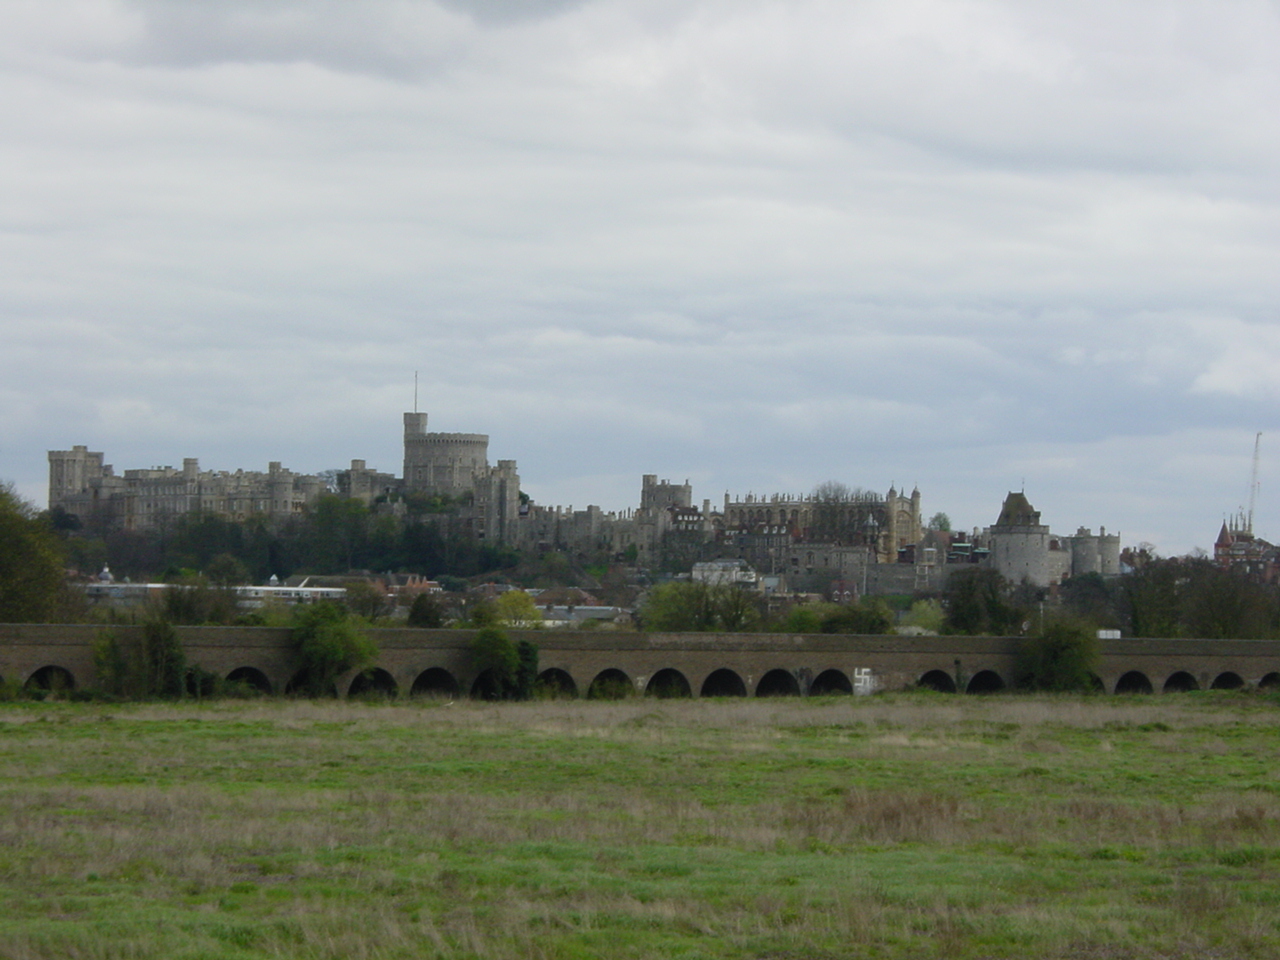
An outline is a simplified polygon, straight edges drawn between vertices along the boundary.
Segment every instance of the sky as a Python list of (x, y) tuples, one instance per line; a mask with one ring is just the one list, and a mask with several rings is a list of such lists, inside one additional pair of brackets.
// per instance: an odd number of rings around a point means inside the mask
[(642, 473), (693, 484), (695, 499), (807, 492), (829, 479), (880, 492), (919, 486), (925, 516), (944, 511), (958, 530), (990, 525), (1008, 491), (1023, 490), (1056, 533), (1101, 527), (1169, 556), (1211, 546), (1223, 520), (1255, 501), (1254, 532), (1280, 540), (1280, 2), (1276, 0), (1009, 0), (132, 0), (0, 0), (0, 478), (41, 506), (47, 501), (47, 451), (85, 443), (121, 470), (199, 459), (204, 469), (341, 469), (354, 458), (399, 475), (403, 411), (428, 411), (430, 430), (489, 433), (491, 460), (516, 459), (524, 488), (539, 504), (637, 506)]

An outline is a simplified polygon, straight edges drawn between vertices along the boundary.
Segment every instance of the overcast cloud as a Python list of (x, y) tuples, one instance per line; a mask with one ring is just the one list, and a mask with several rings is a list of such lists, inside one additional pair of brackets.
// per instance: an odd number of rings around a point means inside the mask
[(807, 491), (828, 478), (874, 489), (919, 485), (926, 514), (945, 510), (961, 528), (993, 523), (1006, 491), (1022, 488), (1058, 533), (1102, 525), (1172, 554), (1210, 545), (1223, 518), (1247, 503), (1254, 433), (1264, 431), (1256, 532), (1280, 540), (1280, 5), (1274, 2), (1037, 2), (661, 0), (310, 0), (1, 0), (0, 18), (0, 475), (43, 504), (48, 451), (85, 442), (121, 469), (199, 458), (204, 468), (326, 470), (357, 458), (399, 474), (402, 412), (412, 408), (414, 370), (432, 430), (489, 432), (491, 459), (517, 459), (524, 487), (539, 503), (633, 507), (643, 472), (694, 482), (695, 497)]

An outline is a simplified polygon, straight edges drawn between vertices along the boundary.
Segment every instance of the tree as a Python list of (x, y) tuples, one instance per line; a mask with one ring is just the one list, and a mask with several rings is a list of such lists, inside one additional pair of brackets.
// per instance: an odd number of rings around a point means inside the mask
[(1060, 585), (1059, 598), (1065, 611), (1076, 618), (1102, 628), (1117, 628), (1120, 624), (1120, 615), (1117, 609), (1117, 591), (1100, 573), (1092, 572), (1065, 579)]
[(240, 612), (234, 592), (229, 588), (211, 586), (205, 578), (194, 575), (183, 575), (167, 586), (160, 602), (159, 617), (172, 623), (186, 625), (215, 624), (230, 624), (238, 618)]
[(532, 698), (537, 683), (539, 668), (539, 650), (532, 642), (522, 639), (516, 643), (517, 665), (514, 688), (514, 697), (523, 701)]
[(440, 628), (444, 622), (444, 610), (440, 602), (428, 593), (419, 593), (414, 599), (409, 611), (407, 622), (410, 627), (430, 629)]
[(1097, 688), (1096, 673), (1101, 648), (1095, 632), (1086, 625), (1078, 622), (1060, 621), (1048, 625), (1040, 635), (1023, 639), (1019, 646), (1015, 670), (1016, 684), (1025, 689), (1037, 691), (1068, 692), (1090, 692)]
[(937, 512), (928, 520), (927, 529), (940, 532), (950, 532), (952, 529), (951, 521), (948, 515), (944, 512)]
[(716, 628), (729, 632), (744, 632), (758, 629), (761, 618), (757, 596), (741, 588), (729, 585), (718, 585), (710, 588), (712, 609), (714, 613)]
[(922, 599), (914, 601), (909, 610), (903, 617), (901, 621), (902, 626), (917, 628), (927, 634), (937, 634), (941, 632), (945, 623), (945, 613), (940, 602), (935, 599)]
[(232, 554), (224, 552), (213, 558), (206, 567), (205, 574), (211, 583), (220, 587), (231, 587), (243, 585), (249, 583), (251, 579), (250, 572), (244, 563)]
[(791, 607), (782, 619), (775, 624), (774, 628), (780, 632), (799, 634), (817, 633), (821, 631), (822, 622), (827, 605), (812, 604), (798, 604)]
[(0, 485), (0, 622), (45, 622), (53, 619), (59, 608), (65, 580), (61, 552), (52, 529), (34, 514), (34, 510), (7, 485)]
[(381, 613), (386, 605), (386, 595), (373, 583), (364, 580), (348, 581), (345, 585), (346, 594), (345, 599), (346, 605), (351, 612), (368, 620), (376, 619)]
[(166, 698), (181, 698), (186, 690), (187, 664), (180, 640), (172, 624), (162, 618), (152, 617), (143, 626), (139, 644), (125, 646), (112, 631), (103, 632), (93, 642), (94, 665), (99, 687), (107, 694), (135, 699)]
[(508, 626), (541, 626), (543, 619), (542, 613), (533, 598), (523, 590), (509, 590), (497, 596), (494, 605), (498, 621)]
[(1024, 617), (1023, 613), (1009, 601), (1010, 585), (999, 572), (991, 568), (973, 566), (952, 573), (948, 580), (943, 600), (946, 613), (945, 632), (974, 635), (1010, 635), (1018, 632)]
[(493, 626), (487, 626), (478, 630), (471, 646), (472, 662), (481, 690), (481, 695), (486, 699), (511, 699), (518, 687), (518, 677), (521, 666), (520, 654), (503, 629)]
[(866, 598), (858, 603), (837, 606), (823, 618), (821, 629), (823, 633), (837, 634), (883, 635), (891, 632), (894, 621), (893, 612), (884, 601), (878, 598)]
[(812, 494), (811, 526), (807, 536), (814, 540), (875, 546), (879, 534), (886, 522), (883, 499), (878, 494), (858, 488), (853, 488), (837, 481), (827, 481), (817, 485)]
[(640, 611), (641, 628), (650, 631), (679, 632), (700, 632), (715, 631), (740, 632), (758, 629), (760, 624), (759, 604), (756, 595), (733, 585), (711, 585), (699, 582), (673, 582), (653, 587), (646, 596)]
[(1136, 637), (1187, 637), (1203, 639), (1261, 639), (1275, 636), (1280, 626), (1280, 600), (1275, 587), (1257, 583), (1240, 571), (1223, 568), (1205, 558), (1179, 557), (1149, 560), (1124, 578), (1119, 586), (1121, 617), (1130, 635)]
[(377, 656), (377, 646), (352, 623), (342, 605), (328, 602), (296, 607), (292, 637), (302, 676), (304, 692), (310, 696), (323, 696), (330, 693), (339, 674), (368, 666)]
[(705, 583), (673, 582), (654, 587), (647, 595), (640, 610), (640, 623), (643, 630), (669, 632), (692, 632), (713, 630), (716, 625), (716, 615), (710, 588)]

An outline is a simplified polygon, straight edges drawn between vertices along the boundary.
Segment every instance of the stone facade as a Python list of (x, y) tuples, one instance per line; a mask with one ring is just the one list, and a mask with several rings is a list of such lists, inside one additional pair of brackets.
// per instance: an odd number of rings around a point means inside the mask
[[(766, 575), (802, 574), (856, 579), (870, 589), (885, 578), (870, 576), (868, 566), (892, 564), (921, 537), (920, 493), (860, 494), (848, 500), (782, 496), (725, 498), (723, 510), (713, 510), (710, 499), (694, 505), (692, 485), (644, 474), (637, 508), (610, 514), (593, 505), (583, 509), (540, 506), (522, 498), (516, 460), (489, 463), (487, 434), (427, 432), (427, 413), (403, 414), (404, 476), (377, 471), (358, 459), (334, 475), (334, 493), (404, 517), (403, 495), (445, 496), (455, 501), (454, 509), (435, 518), (450, 533), (537, 551), (564, 550), (588, 557), (607, 555), (650, 569), (689, 570), (694, 563), (718, 558), (743, 559)], [(196, 459), (185, 459), (183, 466), (130, 470), (118, 477), (102, 454), (78, 445), (67, 451), (50, 451), (49, 505), (103, 526), (133, 530), (153, 529), (188, 513), (203, 512), (239, 521), (256, 515), (279, 521), (302, 513), (330, 489), (320, 477), (292, 473), (274, 461), (266, 471), (202, 472)]]
[(367, 467), (365, 460), (352, 460), (349, 470), (339, 471), (337, 475), (337, 491), (340, 496), (361, 501), (367, 506), (372, 504), (381, 497), (387, 496), (399, 490), (400, 482), (394, 475), (383, 473)]
[(275, 462), (270, 463), (267, 471), (200, 471), (197, 458), (185, 458), (181, 470), (170, 466), (128, 470), (118, 477), (101, 452), (92, 452), (82, 445), (67, 451), (49, 451), (50, 479), (49, 505), (88, 521), (128, 530), (146, 530), (162, 526), (169, 520), (193, 512), (204, 512), (240, 521), (256, 515), (279, 521), (302, 512), (325, 491), (320, 477), (296, 474)]
[(1009, 492), (997, 521), (980, 536), (989, 549), (989, 564), (1009, 581), (1016, 583), (1024, 581), (1039, 587), (1056, 586), (1069, 577), (1095, 573), (1105, 576), (1114, 576), (1120, 573), (1120, 539), (1118, 535), (1108, 535), (1103, 527), (1096, 536), (1088, 528), (1080, 527), (1075, 536), (1055, 536), (1048, 526), (1040, 522), (1040, 512), (1034, 510), (1023, 492)]
[(734, 501), (725, 493), (723, 513), (725, 533), (755, 535), (786, 535), (797, 541), (870, 548), (877, 562), (896, 562), (900, 549), (921, 539), (920, 490), (904, 496), (891, 486), (884, 498), (872, 493), (859, 493), (846, 497), (829, 499), (817, 494), (796, 497), (780, 494), (758, 497), (753, 494)]
[(471, 493), (475, 482), (490, 471), (487, 456), (489, 437), (483, 434), (449, 433), (427, 433), (428, 414), (424, 413), (404, 413), (404, 463), (403, 486), (405, 491), (453, 497)]

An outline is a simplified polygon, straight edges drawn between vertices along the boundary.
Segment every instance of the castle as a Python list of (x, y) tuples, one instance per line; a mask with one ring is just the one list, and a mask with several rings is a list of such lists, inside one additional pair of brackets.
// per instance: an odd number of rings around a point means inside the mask
[(1112, 577), (1120, 573), (1120, 536), (1115, 534), (1108, 535), (1104, 526), (1097, 535), (1081, 526), (1073, 537), (1053, 535), (1049, 527), (1040, 522), (1040, 512), (1034, 510), (1023, 492), (1009, 492), (996, 522), (978, 538), (986, 543), (991, 566), (1013, 583), (1024, 581), (1042, 587), (1060, 584), (1066, 578), (1093, 573)]
[(689, 570), (695, 562), (718, 558), (744, 561), (763, 573), (801, 581), (831, 579), (858, 585), (845, 593), (908, 592), (939, 589), (949, 562), (986, 560), (1009, 580), (1050, 587), (1070, 576), (1091, 572), (1111, 575), (1119, 572), (1119, 537), (1080, 529), (1074, 537), (1053, 536), (1022, 493), (1009, 493), (996, 524), (975, 534), (964, 555), (923, 526), (920, 491), (875, 493), (825, 483), (811, 494), (731, 497), (726, 491), (718, 511), (708, 499), (694, 505), (692, 486), (644, 475), (638, 508), (614, 513), (592, 505), (580, 510), (534, 504), (521, 494), (516, 460), (489, 462), (487, 434), (428, 432), (427, 413), (403, 414), (403, 476), (381, 473), (359, 460), (328, 478), (295, 473), (272, 461), (266, 471), (202, 471), (196, 458), (184, 459), (182, 468), (129, 469), (118, 477), (101, 453), (79, 446), (50, 453), (49, 506), (106, 529), (152, 530), (189, 513), (204, 513), (239, 521), (258, 516), (277, 523), (304, 513), (326, 494), (359, 500), (373, 509), (404, 517), (414, 497), (438, 498), (449, 506), (452, 528), (486, 542), (533, 550), (568, 550), (590, 556), (604, 552), (639, 566)]
[(170, 466), (126, 470), (123, 476), (116, 476), (112, 466), (104, 463), (104, 455), (79, 444), (68, 451), (48, 451), (50, 467), (49, 506), (108, 527), (130, 530), (145, 530), (161, 526), (171, 518), (200, 511), (238, 521), (260, 515), (278, 521), (303, 512), (309, 504), (314, 503), (325, 490), (324, 482), (317, 476), (300, 475), (283, 468), (279, 462), (271, 462), (266, 472), (243, 471), (227, 472), (200, 471), (197, 458), (185, 458), (181, 470)]

